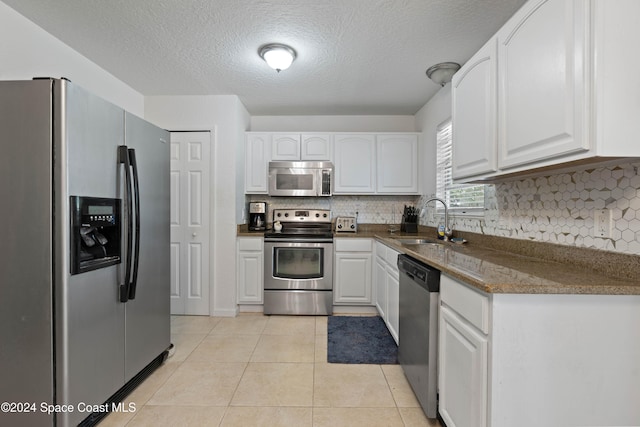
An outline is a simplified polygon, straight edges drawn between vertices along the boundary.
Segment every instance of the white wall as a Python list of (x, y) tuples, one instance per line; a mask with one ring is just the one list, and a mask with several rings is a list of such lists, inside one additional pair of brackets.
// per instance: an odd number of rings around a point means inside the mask
[(447, 85), (439, 90), (416, 114), (415, 118), (417, 131), (421, 132), (421, 159), (419, 167), (421, 184), (421, 194), (428, 196), (435, 196), (436, 188), (436, 131), (438, 126), (445, 121), (451, 118), (452, 105), (451, 90), (451, 85)]
[(65, 77), (76, 84), (140, 117), (144, 115), (144, 97), (133, 89), (27, 19), (0, 1), (0, 80), (29, 80), (35, 77)]
[(199, 130), (210, 130), (212, 134), (212, 169), (210, 186), (211, 196), (211, 244), (210, 259), (211, 271), (210, 314), (217, 316), (233, 316), (237, 315), (235, 258), (236, 226), (239, 205), (244, 210), (244, 194), (237, 181), (239, 161), (238, 157), (243, 153), (244, 131), (249, 127), (249, 115), (236, 95), (223, 96), (159, 96), (147, 97), (145, 103), (145, 118), (158, 126), (174, 131)]
[(302, 132), (329, 132), (333, 131), (340, 132), (412, 132), (416, 131), (415, 119), (414, 116), (360, 116), (355, 115), (351, 116), (252, 116), (250, 131), (271, 131)]

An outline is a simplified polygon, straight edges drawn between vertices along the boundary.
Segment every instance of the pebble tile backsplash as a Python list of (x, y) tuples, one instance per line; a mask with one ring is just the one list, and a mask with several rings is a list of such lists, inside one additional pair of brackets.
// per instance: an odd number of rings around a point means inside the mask
[[(485, 191), (485, 216), (450, 216), (451, 228), (482, 234), (545, 242), (640, 255), (640, 162), (635, 162), (606, 167), (487, 185)], [(400, 224), (404, 204), (420, 207), (421, 198), (413, 196), (335, 196), (331, 198), (272, 198), (252, 195), (249, 200), (265, 200), (269, 202), (269, 209), (304, 207), (332, 210), (333, 216), (353, 216), (358, 211), (358, 223)], [(613, 225), (610, 238), (595, 237), (594, 215), (598, 209), (610, 209)], [(424, 225), (437, 226), (442, 216), (425, 215), (420, 222)]]

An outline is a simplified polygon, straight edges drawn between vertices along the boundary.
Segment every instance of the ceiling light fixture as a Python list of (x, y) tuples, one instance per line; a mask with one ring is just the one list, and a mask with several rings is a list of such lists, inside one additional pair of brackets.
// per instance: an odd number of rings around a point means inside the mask
[(283, 44), (277, 44), (267, 44), (261, 47), (258, 51), (261, 58), (272, 68), (279, 72), (288, 68), (296, 57), (296, 51), (292, 48)]
[(444, 62), (432, 66), (426, 70), (426, 74), (431, 80), (440, 85), (444, 86), (451, 81), (453, 75), (462, 67), (458, 64), (453, 62)]

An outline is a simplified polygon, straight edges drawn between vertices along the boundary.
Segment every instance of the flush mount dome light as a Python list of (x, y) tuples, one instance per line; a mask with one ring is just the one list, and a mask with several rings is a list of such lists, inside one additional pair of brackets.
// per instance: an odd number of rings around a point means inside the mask
[(459, 70), (461, 66), (459, 64), (452, 62), (444, 62), (432, 66), (426, 70), (426, 74), (431, 80), (440, 85), (444, 86), (451, 81), (453, 74)]
[(296, 57), (296, 51), (292, 48), (283, 44), (268, 44), (261, 47), (258, 52), (261, 58), (272, 68), (279, 72), (288, 68)]

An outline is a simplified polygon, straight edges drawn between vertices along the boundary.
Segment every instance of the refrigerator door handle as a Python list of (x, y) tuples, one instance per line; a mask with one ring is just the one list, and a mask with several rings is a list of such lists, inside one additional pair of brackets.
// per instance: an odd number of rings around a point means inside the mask
[(132, 262), (132, 256), (133, 242), (132, 238), (133, 234), (133, 228), (132, 213), (133, 209), (132, 202), (132, 184), (131, 167), (128, 149), (129, 148), (123, 145), (118, 147), (118, 162), (124, 165), (125, 175), (125, 191), (127, 218), (126, 254), (124, 283), (119, 285), (119, 298), (120, 302), (125, 303), (129, 300), (129, 281), (131, 276)]
[(139, 182), (137, 164), (136, 160), (135, 149), (128, 149), (129, 159), (133, 173), (133, 183), (135, 207), (135, 244), (132, 277), (129, 284), (128, 295), (128, 299), (132, 300), (135, 299), (137, 286), (138, 269), (140, 254), (139, 256), (140, 242), (140, 201)]

